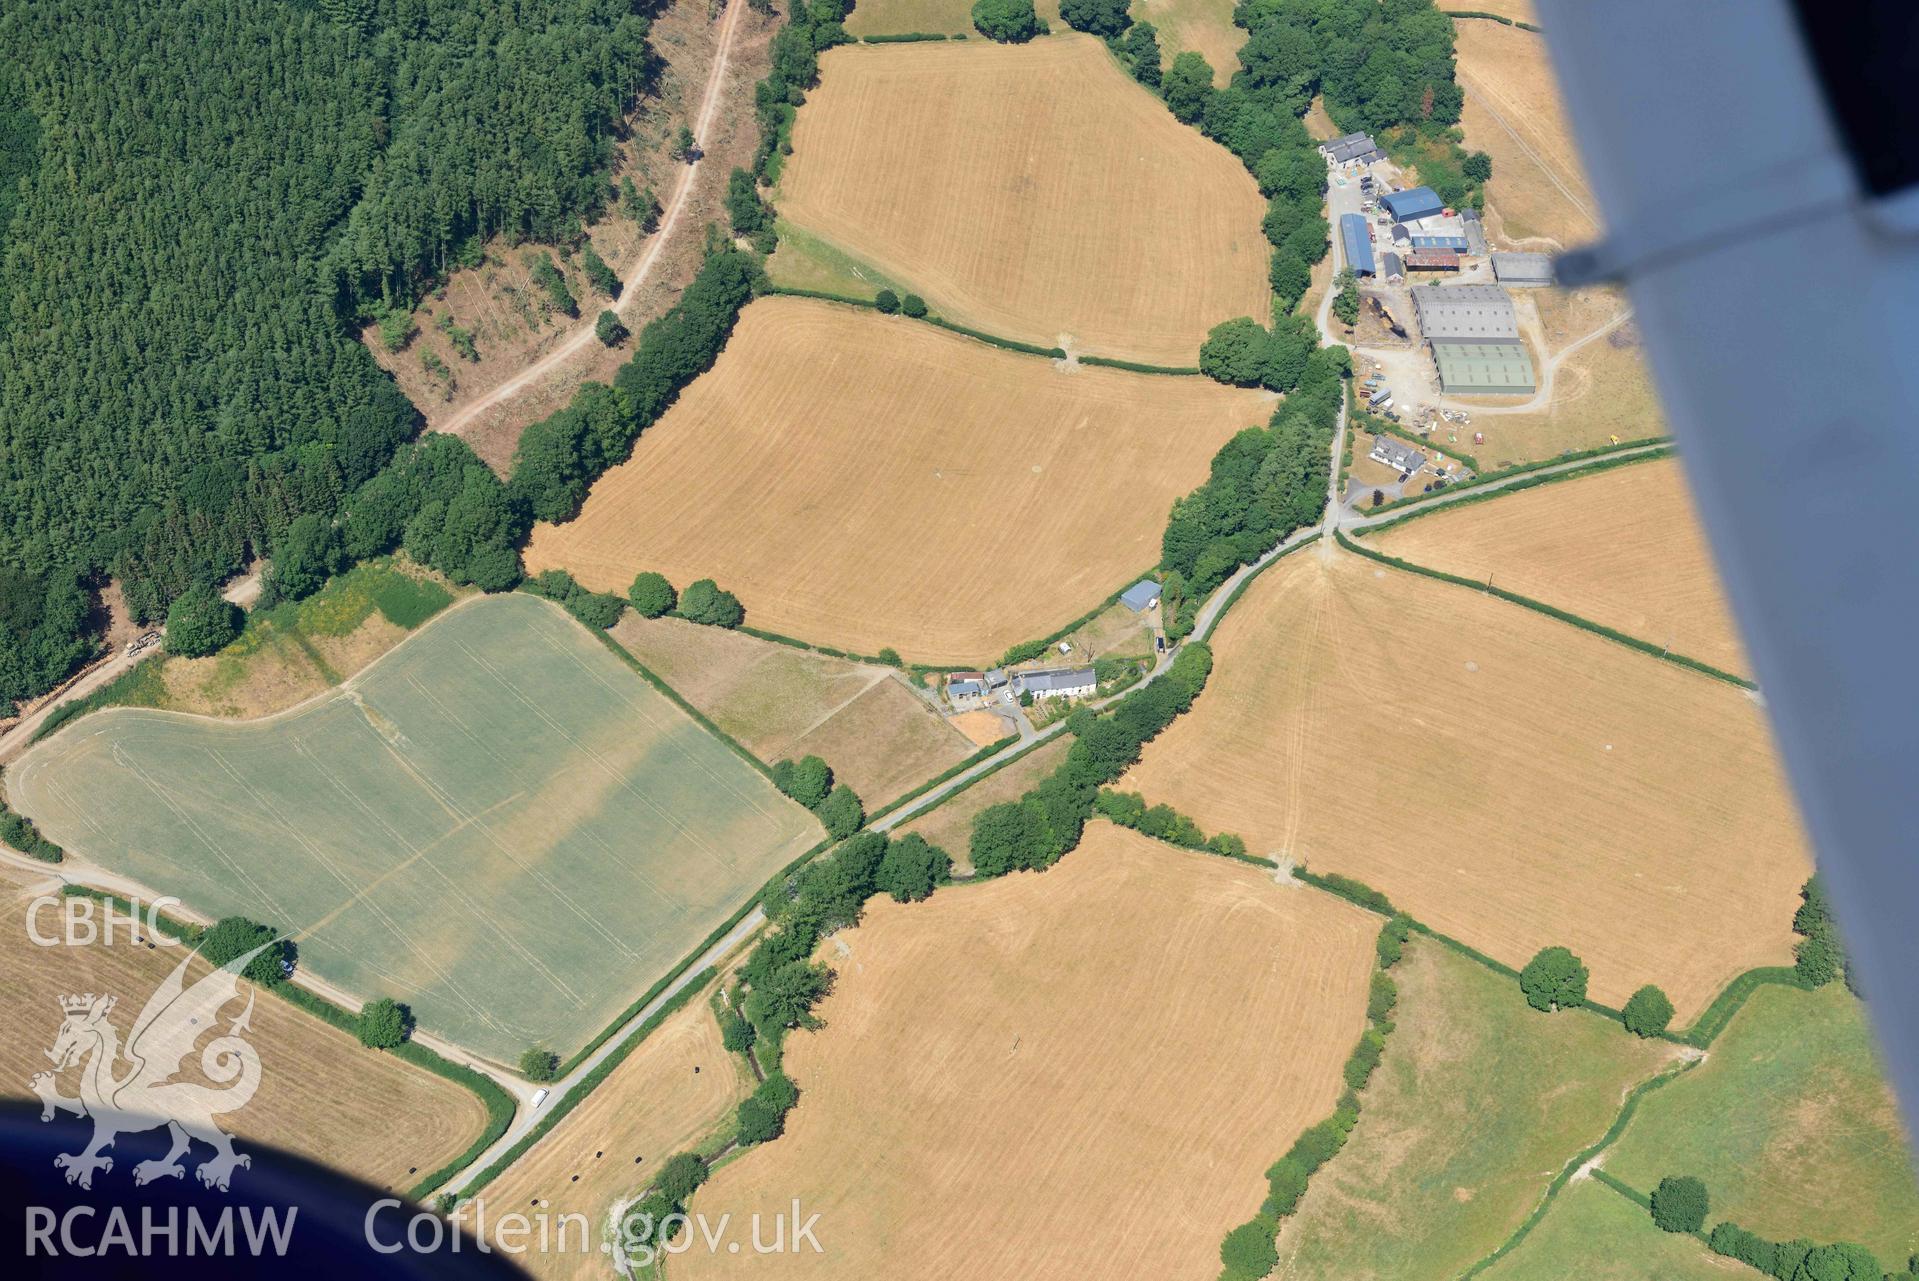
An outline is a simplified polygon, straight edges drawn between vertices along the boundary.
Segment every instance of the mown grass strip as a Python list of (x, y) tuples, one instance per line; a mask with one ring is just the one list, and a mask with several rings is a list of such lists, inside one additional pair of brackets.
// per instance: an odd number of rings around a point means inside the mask
[(1556, 607), (1504, 589), (1410, 562), (1359, 545), (1336, 529), (1335, 536), (1342, 547), (1361, 556), (1401, 570), (1481, 592), (1533, 611), (1669, 663), (1749, 691), (1758, 688), (1755, 682)]

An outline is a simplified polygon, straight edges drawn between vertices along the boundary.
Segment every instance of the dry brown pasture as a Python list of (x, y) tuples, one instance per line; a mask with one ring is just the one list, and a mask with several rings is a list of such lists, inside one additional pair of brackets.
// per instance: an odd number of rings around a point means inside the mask
[(1285, 561), (1263, 575), (1222, 623), (1215, 640), (1217, 666), (1205, 695), (1152, 744), (1121, 786), (1188, 813), (1208, 831), (1237, 831), (1255, 852), (1306, 862), (1311, 869), (1359, 877), (1421, 920), (1515, 966), (1546, 945), (1567, 945), (1590, 966), (1593, 997), (1617, 1006), (1644, 982), (1662, 986), (1685, 1024), (1738, 972), (1791, 958), (1790, 920), (1811, 863), (1762, 711), (1747, 693), (1486, 595), (1379, 565), (1336, 547)]
[(953, 859), (956, 870), (970, 871), (969, 847), (973, 816), (990, 806), (1015, 799), (1035, 785), (1063, 761), (1072, 743), (1071, 735), (1062, 733), (1044, 745), (1029, 751), (1014, 762), (897, 829), (898, 834), (914, 833), (946, 851)]
[(1426, 516), (1367, 539), (1370, 547), (1415, 563), (1477, 580), (1493, 579), (1498, 586), (1549, 603), (1728, 671), (1751, 671), (1677, 460), (1667, 459), (1632, 465)]
[[(353, 1037), (273, 996), (256, 992), (248, 1037), (261, 1056), (259, 1089), (245, 1106), (219, 1119), (247, 1151), (248, 1142), (275, 1145), (400, 1193), (465, 1150), (487, 1122), (485, 1107), (473, 1092), (384, 1053), (364, 1049)], [(60, 997), (85, 993), (114, 995), (118, 1001), (109, 1019), (124, 1039), (147, 999), (188, 953), (183, 946), (146, 947), (128, 938), (122, 917), (113, 944), (39, 947), (30, 941), (26, 916), (30, 902), (41, 894), (58, 894), (57, 878), (0, 865), (0, 972), (4, 972), (4, 1024), (14, 1031), (0, 1048), (0, 1094), (29, 1099), (28, 1080), (50, 1066), (44, 1054), (61, 1024)], [(60, 1093), (77, 1094), (79, 1067), (55, 1077)], [(43, 911), (38, 920), (42, 935), (59, 932), (58, 911)], [(198, 1073), (199, 1055), (186, 1059), (182, 1079), (216, 1084)], [(222, 1027), (244, 1008), (237, 1000), (222, 1015)], [(189, 984), (208, 972), (197, 960), (188, 971)]]
[(978, 746), (990, 746), (1013, 732), (1012, 723), (1008, 717), (994, 711), (980, 710), (959, 714), (951, 717), (948, 723)]
[(1459, 447), (1471, 449), (1487, 470), (1555, 457), (1566, 451), (1605, 447), (1612, 443), (1646, 439), (1666, 434), (1667, 426), (1642, 352), (1638, 327), (1631, 318), (1619, 319), (1628, 304), (1616, 290), (1598, 288), (1570, 291), (1549, 288), (1523, 291), (1519, 296), (1519, 311), (1537, 359), (1557, 360), (1550, 404), (1545, 408), (1513, 413), (1498, 408), (1513, 402), (1459, 397), (1447, 399), (1476, 409), (1470, 431), (1484, 431), (1485, 442), (1472, 445), (1468, 434)]
[(1091, 37), (1069, 33), (1012, 47), (985, 41), (843, 46), (821, 56), (821, 84), (800, 111), (777, 199), (783, 217), (872, 263), (880, 272), (912, 283), (949, 318), (1004, 337), (1091, 353), (1180, 366), (1192, 365), (1208, 329), (1235, 316), (1267, 317), (1267, 244), (1259, 227), (1265, 207), (1249, 174), (1229, 153), (1177, 121)]
[(596, 590), (624, 591), (641, 569), (657, 570), (679, 585), (708, 576), (739, 595), (751, 625), (862, 654), (890, 647), (917, 662), (979, 662), (1069, 622), (1155, 560), (1170, 503), (1205, 479), (1212, 455), (1234, 432), (1269, 418), (1272, 397), (1207, 381), (1080, 367), (1003, 351), (905, 318), (804, 299), (773, 297), (751, 303), (718, 361), (640, 441), (629, 461), (600, 479), (575, 521), (536, 527), (525, 556), (531, 572), (563, 566)]
[(647, 620), (629, 610), (611, 633), (614, 639), (694, 706), (766, 763), (816, 753), (874, 809), (972, 753), (973, 745), (909, 689), (893, 669), (811, 653), (741, 633), (668, 618)]
[[(462, 1206), (459, 1221), (469, 1229), (484, 1223), (489, 1239), (499, 1243), (502, 1226), (512, 1235), (518, 1225), (501, 1223), (502, 1215), (525, 1215), (536, 1227), (518, 1241), (528, 1247), (515, 1260), (537, 1277), (557, 1281), (614, 1275), (600, 1248), (614, 1205), (643, 1191), (662, 1161), (691, 1146), (727, 1119), (730, 1109), (750, 1092), (753, 1084), (739, 1058), (724, 1051), (714, 1016), (703, 993), (656, 1028), (573, 1112), (472, 1202)], [(543, 1242), (537, 1232), (542, 1220), (548, 1228)]]
[(1248, 39), (1247, 31), (1233, 24), (1234, 0), (1140, 0), (1133, 6), (1132, 15), (1136, 21), (1148, 21), (1156, 27), (1164, 66), (1169, 67), (1179, 52), (1194, 51), (1202, 55), (1213, 69), (1215, 86), (1224, 87), (1240, 66), (1238, 52)]
[(1212, 1281), (1222, 1234), (1255, 1212), (1267, 1189), (1262, 1173), (1301, 1130), (1330, 1111), (1343, 1087), (1339, 1068), (1360, 1031), (1378, 918), (1256, 868), (1175, 849), (1096, 821), (1078, 849), (1050, 871), (942, 890), (921, 905), (874, 901), (861, 925), (825, 945), (839, 978), (819, 1010), (825, 1030), (789, 1039), (784, 1063), (802, 1094), (783, 1137), (720, 1168), (691, 1204), (709, 1218), (786, 1210), (793, 1196), (818, 1215), (822, 1251), (755, 1257), (694, 1250), (674, 1261), (674, 1275), (958, 1278), (1121, 1276)]
[(1484, 20), (1455, 21), (1457, 76), (1467, 93), (1461, 122), (1469, 149), (1485, 150), (1493, 159), (1493, 177), (1487, 187), (1490, 227), (1497, 237), (1527, 249), (1560, 249), (1594, 238), (1603, 229), (1563, 107), (1542, 35)]

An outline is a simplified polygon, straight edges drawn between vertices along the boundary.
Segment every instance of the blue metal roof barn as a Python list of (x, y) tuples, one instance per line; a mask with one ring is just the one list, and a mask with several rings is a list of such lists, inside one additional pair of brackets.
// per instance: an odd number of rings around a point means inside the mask
[(1444, 208), (1443, 204), (1430, 187), (1422, 186), (1405, 191), (1391, 193), (1382, 197), (1381, 201), (1397, 221), (1410, 221), (1440, 213)]
[(1425, 235), (1413, 234), (1410, 239), (1413, 250), (1440, 249), (1452, 249), (1463, 253), (1468, 250), (1469, 244), (1467, 237), (1446, 235)]
[(1347, 213), (1340, 217), (1340, 227), (1347, 266), (1357, 274), (1376, 275), (1376, 270), (1372, 246), (1365, 220), (1361, 214)]

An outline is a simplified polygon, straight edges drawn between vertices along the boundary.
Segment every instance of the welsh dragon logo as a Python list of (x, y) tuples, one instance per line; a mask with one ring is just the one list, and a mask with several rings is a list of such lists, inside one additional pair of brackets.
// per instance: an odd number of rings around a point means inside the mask
[[(197, 1167), (196, 1175), (204, 1185), (226, 1191), (235, 1167), (250, 1167), (250, 1157), (234, 1151), (232, 1138), (213, 1119), (244, 1107), (258, 1089), (261, 1073), (260, 1055), (242, 1034), (249, 1030), (254, 997), (249, 991), (245, 1009), (201, 1051), (200, 1066), (206, 1077), (224, 1088), (174, 1079), (201, 1036), (214, 1027), (221, 1010), (239, 996), (238, 977), (258, 948), (185, 987), (189, 954), (149, 998), (123, 1046), (108, 1017), (116, 1002), (113, 996), (88, 994), (62, 997), (63, 1022), (48, 1056), (55, 1070), (36, 1074), (28, 1084), (43, 1103), (43, 1122), (62, 1110), (94, 1121), (93, 1137), (81, 1152), (54, 1157), (69, 1182), (90, 1189), (95, 1171), (111, 1172), (112, 1158), (102, 1155), (118, 1135), (167, 1127), (173, 1146), (163, 1159), (142, 1161), (132, 1169), (136, 1185), (164, 1177), (184, 1177), (181, 1159), (196, 1139), (214, 1148), (215, 1155)], [(59, 1095), (55, 1075), (81, 1064), (78, 1098)]]

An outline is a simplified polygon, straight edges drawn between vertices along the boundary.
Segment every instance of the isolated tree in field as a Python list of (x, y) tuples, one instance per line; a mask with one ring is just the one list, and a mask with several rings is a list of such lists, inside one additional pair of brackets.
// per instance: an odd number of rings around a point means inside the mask
[(928, 897), (936, 887), (950, 875), (951, 859), (945, 851), (917, 834), (909, 834), (890, 842), (876, 876), (876, 889), (889, 894), (898, 902), (917, 901)]
[(545, 1082), (553, 1080), (557, 1074), (559, 1059), (555, 1053), (542, 1047), (535, 1046), (530, 1048), (523, 1053), (519, 1061), (519, 1072), (530, 1081)]
[(618, 277), (601, 257), (589, 240), (582, 250), (582, 265), (591, 287), (597, 292), (609, 298), (616, 298), (620, 291), (620, 282)]
[(677, 158), (690, 163), (694, 159), (698, 149), (695, 138), (688, 127), (683, 125), (679, 128), (676, 138), (674, 154)]
[(737, 598), (732, 593), (719, 589), (712, 579), (701, 579), (689, 585), (680, 595), (679, 608), (682, 615), (693, 622), (726, 628), (734, 628), (744, 621), (744, 610)]
[(1574, 1007), (1584, 1003), (1589, 975), (1587, 969), (1571, 951), (1563, 947), (1548, 947), (1540, 951), (1520, 973), (1519, 985), (1527, 1001), (1534, 1009), (1548, 1012), (1559, 1009)]
[(603, 308), (596, 319), (595, 330), (596, 337), (607, 347), (619, 346), (629, 336), (629, 332), (615, 311)]
[(240, 972), (248, 979), (263, 986), (274, 987), (284, 982), (286, 962), (290, 959), (290, 944), (279, 938), (277, 931), (241, 916), (229, 916), (218, 921), (201, 935), (196, 949), (212, 965), (223, 967), (256, 949), (261, 949)]
[(816, 755), (808, 755), (796, 760), (782, 760), (774, 765), (772, 773), (776, 787), (796, 802), (809, 809), (814, 809), (824, 802), (832, 789), (833, 777), (831, 769), (823, 759)]
[(1075, 29), (1102, 37), (1113, 37), (1126, 30), (1131, 21), (1128, 11), (1128, 0), (1062, 0), (1060, 11), (1062, 19)]
[(875, 307), (884, 314), (895, 314), (901, 309), (901, 301), (899, 297), (893, 290), (884, 288), (879, 290), (875, 298)]
[(1689, 1233), (1699, 1231), (1703, 1225), (1709, 1208), (1707, 1191), (1701, 1179), (1690, 1176), (1667, 1176), (1661, 1180), (1651, 1196), (1651, 1213), (1654, 1221), (1664, 1232)]
[(169, 653), (190, 657), (204, 656), (216, 652), (234, 640), (240, 630), (240, 610), (222, 598), (210, 584), (196, 583), (189, 586), (172, 604), (167, 615), (165, 644)]
[(901, 298), (900, 309), (904, 315), (914, 318), (924, 318), (928, 313), (928, 308), (923, 298), (916, 294), (908, 293)]
[(1227, 1275), (1237, 1278), (1260, 1278), (1269, 1275), (1277, 1265), (1278, 1256), (1275, 1244), (1276, 1224), (1262, 1217), (1258, 1217), (1227, 1232), (1220, 1246), (1220, 1256)]
[(1178, 54), (1164, 73), (1161, 89), (1169, 108), (1182, 123), (1192, 123), (1199, 119), (1213, 91), (1213, 69), (1202, 55), (1189, 50)]
[(1492, 160), (1488, 153), (1481, 151), (1475, 151), (1468, 154), (1463, 161), (1462, 170), (1465, 177), (1477, 183), (1484, 183), (1490, 180), (1493, 171)]
[(1157, 39), (1157, 32), (1153, 24), (1141, 21), (1133, 23), (1120, 42), (1121, 51), (1131, 67), (1132, 75), (1138, 82), (1155, 89), (1160, 86), (1162, 71), (1162, 57)]
[(1622, 1010), (1625, 1026), (1639, 1037), (1650, 1037), (1663, 1033), (1669, 1025), (1674, 1015), (1674, 1007), (1660, 988), (1651, 984), (1640, 987), (1629, 999)]
[(1006, 43), (1023, 43), (1043, 33), (1045, 27), (1038, 18), (1031, 0), (977, 0), (971, 11), (972, 21), (979, 32), (996, 41)]
[(390, 998), (383, 997), (366, 1003), (361, 1011), (356, 1028), (356, 1034), (361, 1043), (368, 1048), (391, 1049), (401, 1044), (411, 1033), (414, 1021), (408, 1008)]
[(825, 800), (816, 807), (815, 813), (833, 839), (843, 839), (858, 831), (864, 820), (863, 806), (852, 789), (843, 783), (837, 783)]
[(667, 579), (657, 572), (645, 571), (637, 575), (628, 591), (628, 599), (635, 610), (645, 618), (657, 618), (671, 611), (677, 605), (677, 594)]

